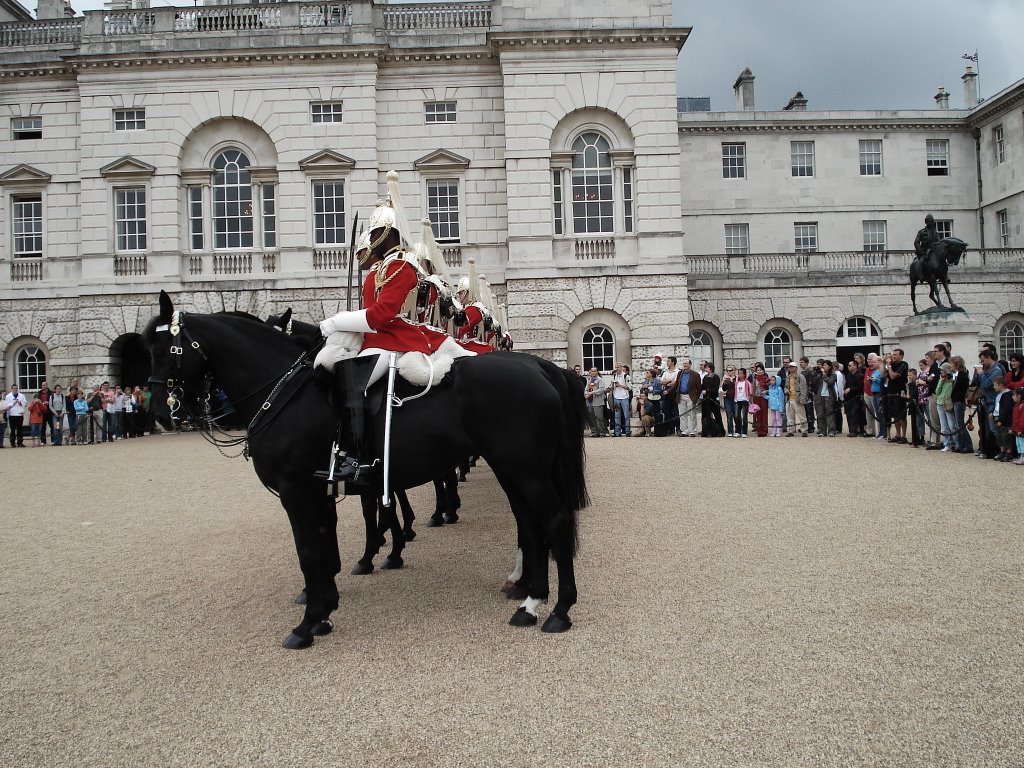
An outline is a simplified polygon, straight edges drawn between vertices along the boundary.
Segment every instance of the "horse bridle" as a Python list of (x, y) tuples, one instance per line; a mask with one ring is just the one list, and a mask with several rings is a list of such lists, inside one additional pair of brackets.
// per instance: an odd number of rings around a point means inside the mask
[(184, 312), (174, 311), (168, 325), (158, 325), (155, 329), (155, 333), (168, 332), (171, 336), (171, 344), (169, 350), (177, 377), (162, 379), (151, 375), (148, 380), (149, 384), (159, 384), (165, 387), (168, 393), (167, 404), (170, 409), (170, 418), (176, 427), (182, 420), (178, 413), (185, 399), (186, 387), (183, 358), (185, 343), (198, 353), (207, 365), (203, 383), (198, 389), (198, 399), (203, 403), (203, 407), (208, 414), (212, 375), (209, 368), (209, 359), (199, 343), (192, 338), (184, 324)]

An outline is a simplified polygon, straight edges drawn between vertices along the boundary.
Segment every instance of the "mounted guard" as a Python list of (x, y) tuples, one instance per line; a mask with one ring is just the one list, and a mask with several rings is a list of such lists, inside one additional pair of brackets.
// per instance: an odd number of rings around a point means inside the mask
[(481, 300), (481, 283), (475, 271), (475, 260), (470, 259), (468, 263), (468, 274), (460, 279), (456, 296), (459, 311), (455, 316), (453, 336), (459, 345), (478, 354), (485, 354), (493, 351), (493, 347), (484, 342), (486, 326), (489, 326), (490, 311)]
[[(421, 280), (416, 257), (406, 250), (400, 226), (405, 217), (401, 216), (396, 172), (388, 173), (389, 196), (386, 202), (379, 202), (367, 226), (364, 247), (356, 249), (360, 268), (369, 270), (362, 288), (362, 309), (343, 311), (320, 322), (320, 331), (325, 338), (339, 332), (362, 334), (357, 356), (333, 363), (336, 389), (334, 395), (340, 421), (337, 438), (328, 470), (314, 473), (317, 477), (328, 482), (335, 492), (339, 482), (368, 483), (374, 462), (364, 463), (361, 459), (368, 448), (366, 430), (365, 391), (388, 372), (391, 353), (419, 352), (431, 356), (450, 338), (441, 330), (408, 318), (404, 313), (411, 295), (414, 301)], [(356, 343), (350, 336), (345, 343), (351, 345)], [(318, 365), (327, 358), (318, 357)], [(331, 349), (329, 344), (321, 354)]]

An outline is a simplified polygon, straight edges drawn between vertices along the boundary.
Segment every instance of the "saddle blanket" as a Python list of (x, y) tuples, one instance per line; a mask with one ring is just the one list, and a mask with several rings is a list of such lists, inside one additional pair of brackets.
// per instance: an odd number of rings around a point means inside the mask
[[(397, 374), (414, 386), (426, 387), (432, 377), (433, 385), (438, 384), (450, 370), (455, 359), (461, 357), (475, 356), (475, 353), (464, 348), (448, 337), (437, 350), (430, 355), (418, 352), (409, 352), (399, 353)], [(332, 373), (335, 363), (356, 357), (362, 348), (363, 334), (354, 332), (336, 332), (327, 338), (325, 345), (316, 356), (314, 365), (325, 369)]]

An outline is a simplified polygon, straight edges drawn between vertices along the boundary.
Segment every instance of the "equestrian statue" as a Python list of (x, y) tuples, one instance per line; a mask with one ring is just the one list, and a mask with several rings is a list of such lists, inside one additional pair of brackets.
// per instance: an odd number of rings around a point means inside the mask
[[(929, 283), (929, 296), (936, 306), (923, 311), (964, 311), (952, 302), (949, 287), (948, 267), (958, 264), (969, 243), (954, 237), (939, 237), (934, 217), (929, 213), (925, 219), (925, 227), (919, 231), (915, 239), (914, 247), (916, 255), (909, 268), (909, 275), (912, 304), (915, 314), (921, 314), (916, 305), (916, 284)], [(944, 289), (949, 303), (948, 307), (942, 304), (941, 295), (938, 289), (940, 283)]]

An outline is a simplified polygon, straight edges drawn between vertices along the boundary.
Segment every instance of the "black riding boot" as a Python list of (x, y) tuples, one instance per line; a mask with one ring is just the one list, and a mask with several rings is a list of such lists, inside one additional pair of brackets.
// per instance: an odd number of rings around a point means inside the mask
[(339, 418), (339, 426), (328, 469), (315, 472), (314, 476), (327, 482), (329, 495), (337, 495), (339, 483), (365, 484), (369, 483), (373, 463), (365, 464), (358, 458), (370, 452), (371, 447), (368, 440), (367, 418), (364, 392), (377, 360), (377, 356), (365, 356), (338, 362), (334, 368), (334, 387), (332, 394)]

